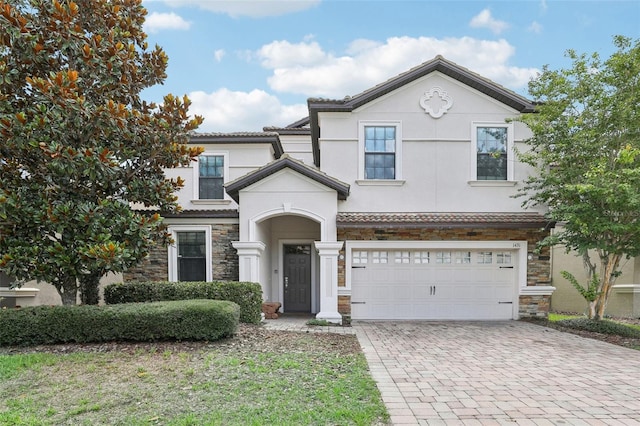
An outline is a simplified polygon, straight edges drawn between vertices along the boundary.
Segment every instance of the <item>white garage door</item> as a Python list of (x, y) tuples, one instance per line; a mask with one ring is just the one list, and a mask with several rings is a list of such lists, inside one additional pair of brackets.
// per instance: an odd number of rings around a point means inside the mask
[(517, 269), (515, 252), (508, 251), (470, 250), (370, 250), (358, 249), (351, 252), (352, 319), (422, 319), (445, 320), (489, 320), (512, 319), (516, 302), (516, 286)]

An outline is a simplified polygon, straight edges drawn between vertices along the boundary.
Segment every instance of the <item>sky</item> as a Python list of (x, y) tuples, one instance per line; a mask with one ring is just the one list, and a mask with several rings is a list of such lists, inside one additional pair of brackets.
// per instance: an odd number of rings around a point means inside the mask
[(613, 37), (617, 35), (640, 39), (640, 0), (592, 0), (588, 1), (518, 0), (504, 1), (348, 0), (142, 0), (148, 13), (144, 28), (149, 46), (160, 45), (169, 56), (166, 83), (145, 90), (142, 95), (145, 100), (160, 102), (165, 94), (186, 95), (193, 101), (189, 112), (206, 118), (198, 132), (259, 132), (266, 126), (285, 126), (307, 116), (307, 98), (342, 99), (359, 93), (439, 55), (527, 97), (527, 85), (546, 65), (551, 69), (568, 68), (571, 62), (564, 53), (569, 49), (606, 58), (614, 52)]

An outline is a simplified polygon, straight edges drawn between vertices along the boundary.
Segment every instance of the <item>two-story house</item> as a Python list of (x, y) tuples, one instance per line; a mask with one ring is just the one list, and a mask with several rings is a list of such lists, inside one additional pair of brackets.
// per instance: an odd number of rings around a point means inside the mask
[(354, 319), (510, 319), (547, 313), (551, 288), (549, 251), (534, 252), (536, 244), (551, 231), (542, 210), (522, 210), (521, 199), (513, 198), (521, 181), (532, 171), (517, 161), (515, 150), (526, 150), (524, 142), (530, 134), (524, 124), (509, 120), (534, 110), (529, 100), (442, 57), (438, 57), (357, 95), (339, 100), (308, 99), (308, 117), (283, 128), (267, 127), (260, 133), (194, 134), (190, 142), (204, 147), (204, 152), (190, 168), (168, 170), (169, 176), (181, 176), (187, 183), (178, 195), (183, 212), (165, 219), (176, 243), (167, 249), (158, 249), (139, 267), (125, 274), (125, 279), (164, 280), (238, 280), (259, 282), (266, 301), (282, 302), (282, 311), (314, 313), (318, 318), (340, 323), (344, 314)]

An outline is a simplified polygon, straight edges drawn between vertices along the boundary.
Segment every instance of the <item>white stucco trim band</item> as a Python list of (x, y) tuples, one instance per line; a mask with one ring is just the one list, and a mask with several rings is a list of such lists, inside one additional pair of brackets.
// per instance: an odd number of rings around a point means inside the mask
[(555, 291), (556, 287), (552, 286), (528, 286), (520, 289), (520, 295), (525, 296), (549, 296)]
[(613, 286), (613, 290), (620, 294), (640, 294), (640, 284), (617, 284)]
[(36, 297), (40, 290), (36, 288), (30, 288), (26, 287), (22, 288), (16, 288), (12, 289), (7, 287), (0, 287), (0, 297), (24, 298), (25, 297)]

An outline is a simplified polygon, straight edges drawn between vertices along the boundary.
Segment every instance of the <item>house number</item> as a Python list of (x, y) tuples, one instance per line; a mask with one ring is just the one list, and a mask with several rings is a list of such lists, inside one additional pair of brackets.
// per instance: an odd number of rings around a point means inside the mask
[(513, 247), (516, 248), (520, 248), (520, 243), (513, 243)]

